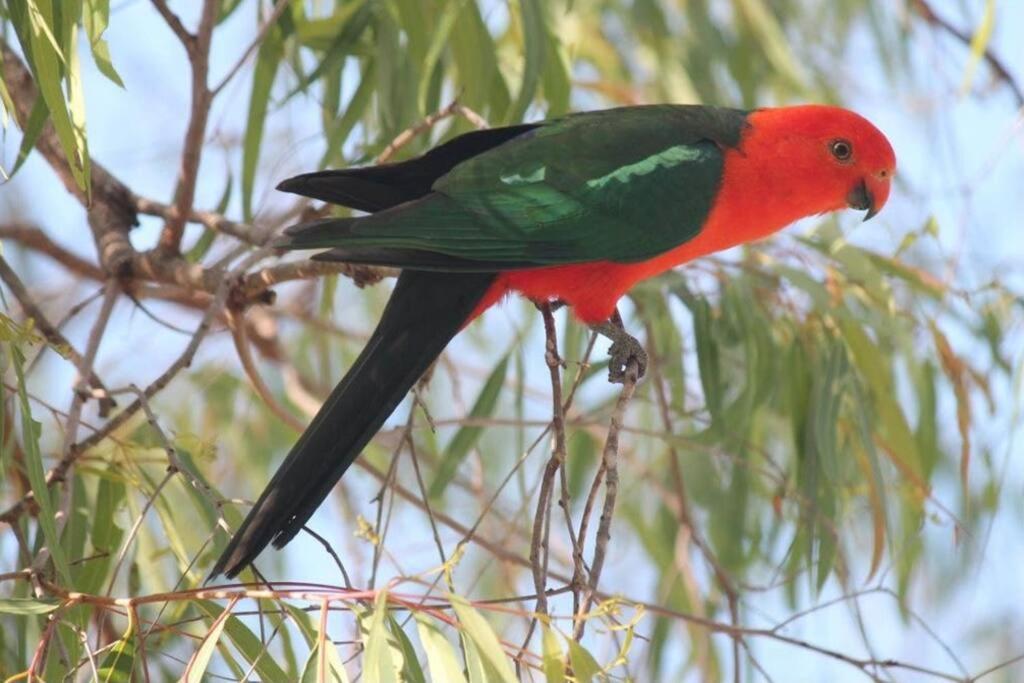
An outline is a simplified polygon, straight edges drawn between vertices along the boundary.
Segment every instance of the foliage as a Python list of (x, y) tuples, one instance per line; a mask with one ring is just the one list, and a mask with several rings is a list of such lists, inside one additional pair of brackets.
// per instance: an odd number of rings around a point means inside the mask
[[(511, 304), (467, 330), (408, 403), (340, 487), (341, 522), (315, 518), (323, 545), (300, 538), (283, 561), (269, 552), (258, 564), (270, 582), (250, 571), (243, 585), (204, 589), (205, 574), (245, 511), (237, 498), (258, 492), (317, 402), (356, 355), (385, 298), (385, 269), (318, 270), (263, 249), (269, 236), (293, 220), (324, 211), (307, 204), (263, 203), (261, 189), (282, 177), (281, 165), (342, 166), (410, 156), (475, 126), (506, 124), (581, 108), (659, 101), (699, 101), (747, 108), (796, 100), (851, 101), (857, 85), (835, 75), (848, 60), (847, 40), (868, 44), (893, 88), (916, 75), (912, 32), (940, 21), (927, 3), (908, 2), (906, 17), (884, 2), (581, 0), (349, 0), (334, 2), (220, 0), (111, 9), (109, 1), (0, 0), (4, 50), (0, 98), (6, 129), (19, 129), (19, 152), (0, 172), (13, 176), (34, 148), (80, 196), (100, 255), (91, 272), (42, 230), (0, 224), (1, 235), (33, 259), (51, 256), (80, 284), (99, 279), (104, 287), (83, 343), (73, 344), (30, 300), (45, 284), (25, 266), (29, 292), (11, 271), (0, 331), (5, 372), (0, 458), (5, 521), (0, 674), (55, 680), (184, 680), (429, 681), (758, 679), (766, 665), (761, 642), (803, 651), (875, 678), (895, 678), (907, 670), (958, 681), (967, 671), (875, 654), (862, 620), (863, 644), (791, 636), (784, 627), (839, 597), (857, 612), (865, 595), (885, 596), (909, 625), (922, 591), (950, 591), (963, 583), (1000, 507), (1001, 473), (992, 451), (1005, 445), (980, 428), (1000, 400), (1012, 401), (1014, 329), (1021, 321), (1020, 293), (998, 280), (979, 288), (943, 277), (936, 221), (899, 231), (899, 241), (868, 240), (874, 224), (844, 233), (835, 218), (820, 219), (802, 233), (690, 265), (637, 287), (626, 307), (626, 326), (643, 333), (653, 364), (633, 397), (605, 385), (602, 349), (566, 313), (545, 320), (528, 304)], [(150, 250), (106, 212), (122, 184), (90, 157), (85, 86), (79, 41), (87, 39), (97, 73), (136, 98), (117, 43), (103, 37), (131, 12), (159, 26), (161, 46), (182, 39), (180, 60), (154, 76), (192, 86), (188, 122), (177, 189), (163, 204), (130, 191), (131, 216), (155, 217)], [(128, 301), (152, 321), (155, 346), (175, 348), (157, 380), (143, 352), (116, 375), (129, 387), (114, 390), (93, 377), (112, 339), (132, 327), (114, 306)], [(999, 74), (988, 46), (999, 12), (989, 2), (958, 54), (967, 93), (985, 65)], [(205, 127), (220, 114), (238, 124), (225, 153), (229, 178), (199, 161), (215, 154)], [(44, 376), (49, 350), (58, 350), (82, 377), (70, 391)], [(765, 628), (759, 596), (771, 593), (791, 616)], [(990, 666), (1018, 653), (1010, 645), (979, 637)], [(953, 530), (966, 560), (951, 560), (935, 529)], [(196, 186), (216, 187), (213, 212), (193, 210)], [(291, 136), (294, 119), (319, 124), (300, 147)], [(22, 63), (39, 95), (30, 99), (14, 75)], [(243, 33), (226, 58), (208, 47)], [(109, 235), (123, 239), (126, 257), (108, 255)], [(62, 318), (74, 302), (60, 298), (46, 309)], [(543, 361), (550, 340), (566, 365)]]

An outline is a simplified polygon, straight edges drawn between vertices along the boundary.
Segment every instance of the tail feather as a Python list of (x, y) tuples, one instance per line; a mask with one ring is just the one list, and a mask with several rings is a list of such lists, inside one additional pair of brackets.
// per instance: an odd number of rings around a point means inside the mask
[(222, 573), (234, 578), (270, 543), (279, 549), (296, 535), (326, 496), (410, 389), (467, 321), (495, 279), (494, 273), (448, 273), (405, 271), (400, 275), (377, 329), (350, 370), (334, 390), (293, 448), (246, 518), (211, 572), (211, 579)]
[(312, 172), (290, 178), (279, 184), (277, 189), (372, 213), (429, 193), (434, 182), (459, 163), (487, 151), (538, 128), (540, 124), (522, 124), (511, 126), (474, 131), (459, 136), (417, 157), (401, 162), (372, 166)]

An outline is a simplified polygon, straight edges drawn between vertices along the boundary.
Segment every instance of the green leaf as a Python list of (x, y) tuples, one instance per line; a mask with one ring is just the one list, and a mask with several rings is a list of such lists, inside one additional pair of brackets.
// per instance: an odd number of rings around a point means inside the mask
[[(429, 492), (430, 497), (436, 497), (442, 494), (463, 461), (483, 433), (483, 428), (479, 426), (463, 426), (458, 431), (446, 449), (430, 487)], [(503, 387), (510, 356), (506, 354), (497, 365), (488, 377), (468, 416), (473, 419), (485, 419), (493, 414)]]
[(228, 19), (238, 7), (241, 4), (242, 0), (220, 0), (220, 6), (217, 15), (217, 23), (218, 25)]
[[(320, 642), (314, 643), (303, 669), (301, 676), (300, 683), (349, 683), (349, 679), (336, 647), (328, 638)], [(321, 656), (321, 646), (323, 646), (323, 656)]]
[(208, 632), (205, 636), (200, 646), (195, 652), (185, 670), (184, 679), (186, 683), (201, 683), (207, 668), (230, 616), (230, 612), (237, 600), (233, 599), (223, 611), (217, 616)]
[(283, 38), (280, 28), (275, 25), (268, 32), (258, 51), (253, 74), (253, 80), (245, 133), (243, 139), (242, 176), (241, 181), (243, 213), (246, 221), (252, 221), (252, 198), (256, 172), (263, 136), (266, 117), (270, 102), (270, 94), (283, 54)]
[(427, 658), (428, 666), (433, 683), (465, 683), (466, 679), (452, 646), (446, 637), (428, 617), (417, 611), (415, 615), (419, 637)]
[[(0, 77), (0, 128), (6, 129), (11, 116), (15, 111), (13, 102), (4, 80)], [(0, 54), (0, 72), (2, 72), (3, 60), (2, 54)]]
[(886, 539), (889, 535), (888, 530), (888, 510), (886, 488), (881, 472), (877, 451), (870, 431), (870, 427), (864, 406), (867, 403), (858, 382), (852, 382), (854, 398), (860, 409), (855, 414), (855, 428), (860, 440), (861, 448), (855, 449), (857, 463), (869, 485), (869, 498), (872, 514), (873, 538), (872, 556), (867, 578), (865, 582), (869, 582), (880, 567)]
[(22, 142), (14, 165), (9, 174), (10, 176), (14, 176), (31, 153), (48, 118), (48, 112), (43, 98), (37, 98), (30, 112), (28, 121), (24, 123)]
[(547, 683), (563, 683), (566, 679), (566, 671), (563, 651), (556, 633), (546, 624), (542, 626), (543, 669)]
[(399, 623), (388, 613), (386, 625), (400, 650), (403, 658), (402, 674), (401, 676), (403, 683), (426, 683), (426, 679), (418, 661), (417, 655), (414, 647)]
[(698, 365), (701, 383), (704, 394), (706, 407), (711, 417), (712, 427), (720, 433), (725, 430), (724, 415), (724, 387), (719, 364), (719, 344), (713, 333), (713, 315), (711, 307), (705, 299), (696, 299), (691, 302)]
[(459, 77), (456, 86), (464, 91), (459, 100), (480, 113), (489, 112), (488, 117), (494, 121), (504, 121), (510, 104), (510, 98), (507, 84), (498, 66), (495, 44), (485, 24), (478, 5), (470, 1), (459, 14), (450, 41)]
[(114, 515), (124, 502), (126, 488), (124, 483), (112, 476), (116, 471), (112, 464), (105, 473), (100, 475), (94, 505), (93, 523), (90, 535), (93, 553), (95, 557), (83, 565), (76, 579), (76, 586), (81, 592), (90, 593), (99, 591), (104, 584), (111, 565), (123, 538), (124, 530), (114, 522)]
[[(552, 117), (561, 116), (569, 111), (572, 90), (571, 67), (563, 45), (549, 26), (547, 32), (547, 52), (545, 57), (543, 75), (543, 85), (544, 95), (549, 105), (546, 116)], [(545, 8), (550, 11), (551, 5), (545, 2)], [(552, 20), (549, 16), (548, 23)]]
[(379, 591), (372, 612), (369, 616), (363, 637), (364, 648), (362, 680), (368, 683), (399, 683), (399, 678), (396, 674), (396, 669), (385, 623), (388, 612), (386, 591)]
[(417, 100), (420, 109), (426, 111), (428, 107), (428, 97), (431, 87), (431, 80), (437, 65), (444, 51), (447, 47), (457, 18), (468, 0), (445, 0), (425, 55), (421, 73), (421, 78), (418, 89)]
[(136, 649), (134, 635), (134, 627), (130, 627), (128, 632), (107, 652), (98, 670), (98, 680), (104, 683), (131, 683), (133, 674)]
[(374, 94), (376, 61), (368, 58), (360, 74), (359, 84), (350, 99), (343, 115), (333, 125), (329, 125), (326, 131), (326, 147), (320, 166), (326, 166), (343, 163), (342, 149), (345, 141), (356, 124), (366, 112)]
[[(229, 639), (234, 646), (243, 656), (250, 666), (254, 666), (261, 679), (268, 681), (286, 681), (290, 678), (267, 652), (262, 642), (241, 620), (234, 616), (230, 616), (226, 621), (224, 629)], [(194, 604), (207, 614), (215, 619), (221, 615), (224, 610), (217, 603), (206, 600), (197, 600)]]
[(29, 0), (20, 8), (16, 5), (11, 7), (12, 22), (17, 32), (38, 89), (47, 106), (51, 121), (68, 161), (68, 166), (79, 188), (88, 195), (90, 191), (88, 151), (85, 147), (84, 129), (78, 132), (68, 107), (62, 88), (63, 77), (62, 70), (66, 66), (63, 48), (58, 42), (53, 30), (54, 26), (53, 7), (49, 2), (38, 3), (34, 0)]
[(108, 26), (110, 10), (110, 0), (85, 0), (83, 11), (83, 23), (90, 42), (93, 58), (100, 72), (117, 85), (123, 88), (124, 84), (112, 63), (107, 42), (101, 37)]
[(570, 661), (575, 679), (579, 683), (588, 683), (601, 673), (602, 669), (590, 652), (574, 639), (568, 639)]
[(928, 487), (922, 476), (923, 470), (921, 457), (904, 413), (898, 401), (890, 369), (886, 366), (891, 355), (882, 352), (857, 322), (847, 317), (840, 319), (840, 328), (851, 352), (854, 362), (866, 380), (882, 429), (882, 444), (892, 463), (924, 492)]
[(789, 87), (803, 91), (803, 71), (792, 50), (783, 30), (771, 9), (763, 0), (734, 0), (734, 4), (746, 27), (750, 29), (759, 42), (759, 46), (763, 51), (763, 55)]
[(995, 24), (995, 18), (996, 0), (986, 0), (985, 9), (981, 21), (970, 42), (970, 56), (966, 66), (960, 90), (964, 93), (969, 91), (978, 65), (984, 56), (990, 42)]
[(513, 122), (521, 121), (535, 96), (545, 61), (547, 33), (544, 17), (544, 10), (539, 0), (519, 0), (524, 47), (524, 60), (522, 81), (518, 95), (509, 115), (509, 120)]
[(11, 345), (11, 354), (16, 375), (26, 472), (39, 510), (37, 518), (55, 567), (66, 585), (71, 585), (71, 575), (57, 529), (55, 511), (43, 466), (39, 443), (41, 425), (32, 418), (24, 373), (24, 357), (20, 348)]
[(470, 603), (460, 596), (449, 594), (449, 598), (462, 626), (463, 632), (478, 648), (482, 661), (496, 679), (510, 683), (516, 683), (516, 678), (511, 668), (507, 657), (494, 631), (488, 623)]
[[(285, 100), (290, 98), (295, 94), (303, 91), (325, 74), (337, 68), (349, 55), (354, 53), (356, 44), (364, 32), (371, 24), (375, 11), (375, 3), (369, 4), (364, 0), (358, 0), (347, 6), (342, 6), (336, 11), (347, 13), (341, 28), (327, 28), (330, 43), (317, 67), (311, 73), (300, 79), (297, 85), (287, 94)], [(312, 22), (306, 22), (297, 27), (296, 32), (301, 36), (303, 30), (310, 30)], [(349, 16), (348, 9), (352, 9), (353, 13)]]
[(464, 631), (460, 637), (462, 648), (465, 654), (466, 668), (469, 683), (491, 683), (494, 677), (491, 671), (480, 654), (479, 649), (471, 638)]
[(0, 598), (0, 613), (11, 614), (25, 616), (46, 614), (55, 610), (61, 606), (61, 602), (56, 600), (46, 600), (27, 598)]
[[(367, 0), (357, 0), (350, 2), (336, 5), (333, 15), (324, 18), (307, 20), (297, 25), (296, 30), (296, 37), (302, 45), (316, 50), (329, 52), (335, 45), (343, 30), (348, 26), (350, 21), (362, 8)], [(318, 75), (309, 78), (309, 82), (313, 82)]]

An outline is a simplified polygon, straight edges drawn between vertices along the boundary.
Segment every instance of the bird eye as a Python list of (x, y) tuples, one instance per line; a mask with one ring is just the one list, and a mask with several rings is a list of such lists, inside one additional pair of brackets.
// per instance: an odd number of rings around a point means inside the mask
[(851, 143), (843, 139), (832, 140), (829, 146), (830, 151), (834, 158), (841, 162), (846, 162), (850, 160), (853, 153), (853, 149)]

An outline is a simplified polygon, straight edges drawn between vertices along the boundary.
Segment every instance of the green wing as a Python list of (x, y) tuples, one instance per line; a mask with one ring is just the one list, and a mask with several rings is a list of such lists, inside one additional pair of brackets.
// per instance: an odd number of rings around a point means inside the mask
[[(474, 269), (549, 265), (598, 260), (639, 261), (664, 253), (698, 235), (712, 206), (721, 179), (724, 148), (737, 145), (745, 123), (744, 112), (707, 107), (662, 105), (616, 109), (573, 115), (544, 124), (490, 150), (463, 161), (433, 183), (432, 192), (422, 198), (360, 219), (330, 219), (298, 229), (287, 246), (295, 248), (336, 247), (335, 258), (386, 261), (389, 250), (402, 255), (403, 265), (414, 267), (419, 253), (425, 266), (440, 257), (445, 269)], [(360, 259), (360, 249), (373, 256)]]

